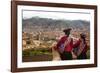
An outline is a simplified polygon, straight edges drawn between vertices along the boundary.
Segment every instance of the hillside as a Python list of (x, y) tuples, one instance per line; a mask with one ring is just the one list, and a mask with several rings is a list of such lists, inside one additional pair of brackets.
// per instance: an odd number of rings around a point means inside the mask
[(34, 18), (27, 19), (23, 19), (23, 26), (22, 24), (23, 28), (23, 31), (26, 32), (42, 31), (58, 30), (60, 31), (65, 28), (72, 27), (70, 28), (78, 29), (76, 28), (83, 30), (81, 29), (86, 29), (88, 32), (90, 28), (90, 22), (89, 21), (81, 20), (59, 20), (46, 18), (32, 17)]

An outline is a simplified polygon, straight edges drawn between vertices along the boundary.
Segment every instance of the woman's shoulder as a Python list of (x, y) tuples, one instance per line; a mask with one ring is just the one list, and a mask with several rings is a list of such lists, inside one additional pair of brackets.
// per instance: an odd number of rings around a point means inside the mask
[(65, 35), (60, 38), (63, 39), (67, 38), (67, 36)]

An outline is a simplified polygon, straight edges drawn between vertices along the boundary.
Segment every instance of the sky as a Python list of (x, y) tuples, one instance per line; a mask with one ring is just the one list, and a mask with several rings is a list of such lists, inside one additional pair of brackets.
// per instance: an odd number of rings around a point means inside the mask
[(71, 20), (85, 20), (90, 21), (91, 15), (90, 17), (90, 13), (88, 13), (82, 12), (84, 13), (80, 12), (76, 12), (66, 11), (51, 11), (37, 10), (24, 10), (22, 11), (23, 15), (23, 19), (35, 17), (47, 18), (58, 19)]

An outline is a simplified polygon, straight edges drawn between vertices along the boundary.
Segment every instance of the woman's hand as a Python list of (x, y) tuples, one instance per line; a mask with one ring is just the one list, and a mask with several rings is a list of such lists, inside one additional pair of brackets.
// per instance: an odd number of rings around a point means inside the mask
[(74, 54), (74, 52), (72, 52), (72, 57), (73, 59), (77, 59), (77, 55)]

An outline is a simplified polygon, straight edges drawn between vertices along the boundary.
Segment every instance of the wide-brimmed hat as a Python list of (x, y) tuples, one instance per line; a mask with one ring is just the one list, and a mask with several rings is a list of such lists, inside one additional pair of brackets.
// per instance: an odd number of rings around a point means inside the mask
[(68, 29), (64, 29), (63, 32), (66, 32), (64, 33), (69, 32), (71, 31), (71, 28), (66, 28)]

